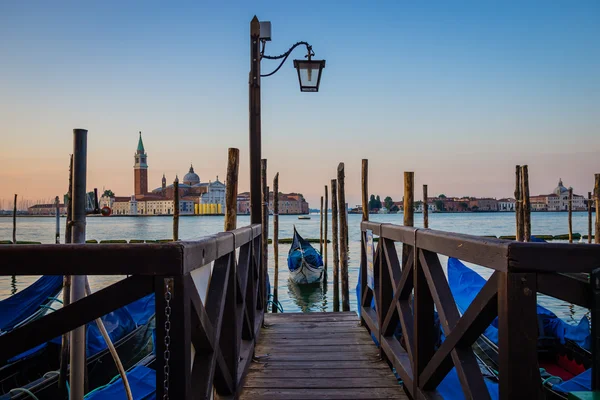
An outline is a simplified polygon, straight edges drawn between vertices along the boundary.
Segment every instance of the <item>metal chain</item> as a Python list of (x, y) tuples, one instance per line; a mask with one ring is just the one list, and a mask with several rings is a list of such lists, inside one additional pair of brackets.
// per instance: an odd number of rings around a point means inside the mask
[(170, 349), (169, 349), (171, 340), (170, 335), (171, 323), (170, 319), (171, 313), (170, 301), (172, 297), (172, 294), (170, 290), (171, 279), (166, 279), (165, 282), (165, 297), (164, 295), (166, 305), (165, 308), (165, 322), (164, 327), (165, 331), (164, 344), (165, 348), (164, 353), (164, 381), (163, 383), (164, 387), (164, 391), (163, 400), (169, 400), (169, 380), (170, 368), (169, 364), (170, 356)]

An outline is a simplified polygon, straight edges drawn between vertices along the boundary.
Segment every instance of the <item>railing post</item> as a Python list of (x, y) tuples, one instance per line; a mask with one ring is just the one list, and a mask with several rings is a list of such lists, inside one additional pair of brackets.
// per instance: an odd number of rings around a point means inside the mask
[(498, 303), (499, 345), (499, 392), (500, 398), (505, 400), (518, 398), (529, 399), (543, 398), (540, 375), (538, 367), (537, 349), (538, 329), (536, 303), (537, 282), (535, 273), (499, 272)]
[(414, 344), (413, 355), (414, 359), (413, 370), (413, 393), (418, 393), (418, 389), (421, 385), (419, 377), (431, 359), (435, 351), (434, 303), (424, 271), (419, 258), (419, 250), (415, 244), (413, 251), (413, 266), (406, 265), (402, 268), (414, 268), (413, 276), (414, 292), (414, 331), (413, 336)]
[(590, 281), (592, 285), (592, 305), (591, 314), (592, 312), (591, 330), (592, 344), (591, 342), (592, 362), (592, 378), (591, 387), (592, 391), (600, 390), (600, 268), (593, 270), (590, 277)]

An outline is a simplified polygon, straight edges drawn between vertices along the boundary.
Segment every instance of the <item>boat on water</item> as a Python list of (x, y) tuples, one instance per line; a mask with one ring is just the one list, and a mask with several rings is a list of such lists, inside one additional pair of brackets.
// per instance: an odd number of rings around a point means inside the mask
[(320, 281), (323, 275), (323, 261), (320, 253), (309, 244), (306, 240), (301, 237), (294, 226), (294, 237), (288, 255), (288, 267), (290, 271), (290, 279), (295, 282), (301, 284), (308, 284)]
[[(591, 335), (589, 321), (584, 316), (577, 325), (568, 324), (546, 308), (538, 304), (537, 309), (539, 330), (538, 345), (538, 360), (542, 382), (548, 398), (561, 399), (567, 399), (570, 391), (591, 391)], [(448, 258), (448, 279), (450, 288), (460, 313), (464, 313), (484, 285), (486, 280), (473, 270), (455, 258)], [(485, 361), (492, 370), (498, 371), (498, 321), (497, 317), (478, 339), (475, 344), (485, 355)]]
[(42, 316), (49, 310), (56, 297), (62, 289), (63, 280), (63, 276), (42, 276), (35, 282), (24, 289), (3, 300), (0, 301), (0, 335), (1, 335), (26, 323)]
[[(64, 394), (58, 387), (58, 373), (60, 356), (61, 338), (59, 337), (5, 361), (0, 370), (0, 399), (27, 399), (31, 398), (26, 391), (35, 395), (39, 400), (48, 399), (61, 399)], [(154, 293), (101, 317), (124, 367), (129, 369), (153, 350), (152, 333), (155, 326), (154, 311), (155, 313)], [(95, 322), (87, 324), (86, 346), (89, 387), (93, 389), (104, 384), (119, 373), (105, 342)]]
[(309, 220), (312, 218), (309, 216), (298, 216), (298, 219), (301, 220)]

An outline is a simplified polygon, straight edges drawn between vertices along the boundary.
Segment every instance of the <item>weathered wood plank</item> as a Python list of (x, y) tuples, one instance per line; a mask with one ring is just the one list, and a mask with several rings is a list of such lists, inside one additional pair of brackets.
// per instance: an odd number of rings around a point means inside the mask
[(361, 351), (353, 352), (348, 351), (341, 353), (336, 353), (316, 354), (307, 352), (297, 353), (299, 352), (289, 353), (279, 353), (271, 354), (261, 361), (271, 362), (308, 361), (379, 361), (379, 355), (375, 346), (372, 347), (373, 351), (368, 353), (362, 352)]
[(352, 369), (375, 368), (384, 369), (389, 371), (389, 367), (380, 361), (365, 361), (358, 363), (355, 361), (280, 361), (267, 361), (261, 358), (261, 361), (252, 363), (249, 370), (269, 368), (274, 369), (290, 370), (303, 369), (330, 369), (334, 368), (343, 369)]
[(364, 378), (369, 377), (384, 377), (388, 380), (390, 378), (389, 369), (368, 368), (356, 369), (326, 369), (304, 370), (297, 370), (292, 374), (286, 370), (280, 370), (268, 367), (263, 369), (257, 369), (253, 370), (249, 373), (248, 378), (267, 377), (303, 378), (307, 379), (314, 378), (345, 378), (360, 377)]
[(287, 377), (280, 378), (270, 377), (255, 377), (251, 375), (246, 379), (245, 388), (297, 388), (301, 389), (306, 388), (320, 389), (339, 388), (345, 389), (350, 388), (366, 388), (399, 387), (398, 381), (390, 377), (372, 377), (364, 378), (358, 377), (329, 379), (331, 378), (318, 378), (312, 377), (309, 379), (305, 378)]
[(240, 399), (255, 399), (274, 400), (283, 399), (287, 400), (298, 399), (308, 399), (312, 400), (317, 399), (374, 399), (400, 399), (407, 398), (402, 391), (401, 386), (398, 384), (398, 389), (394, 388), (362, 388), (342, 389), (338, 388), (330, 389), (280, 389), (276, 388), (268, 389), (248, 389), (243, 392)]

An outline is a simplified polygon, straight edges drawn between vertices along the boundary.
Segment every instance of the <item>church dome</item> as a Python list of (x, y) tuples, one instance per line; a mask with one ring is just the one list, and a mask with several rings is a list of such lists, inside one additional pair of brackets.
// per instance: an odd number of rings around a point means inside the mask
[(554, 194), (558, 195), (568, 192), (568, 189), (565, 187), (563, 185), (562, 179), (559, 179), (559, 181), (558, 185), (553, 192)]
[(192, 165), (191, 164), (189, 171), (184, 177), (183, 179), (183, 183), (189, 185), (194, 185), (200, 183), (200, 177), (195, 173)]

